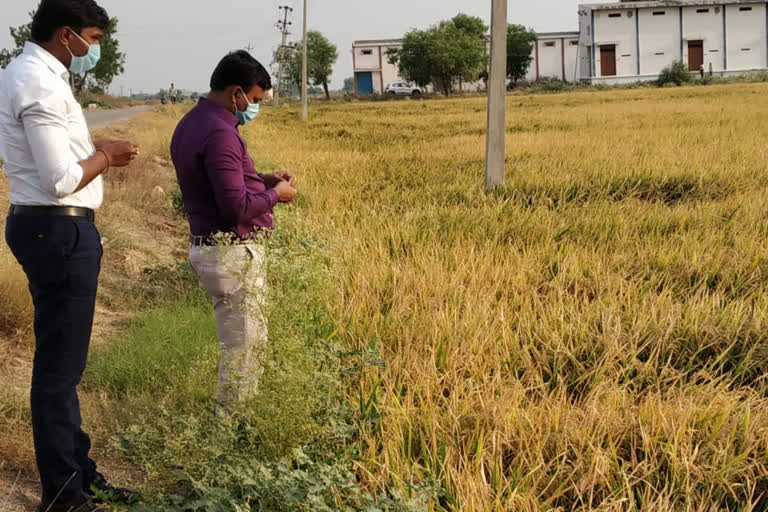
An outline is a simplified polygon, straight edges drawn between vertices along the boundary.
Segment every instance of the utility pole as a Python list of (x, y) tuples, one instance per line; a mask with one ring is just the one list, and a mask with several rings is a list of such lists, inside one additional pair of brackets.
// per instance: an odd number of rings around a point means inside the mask
[(304, 0), (303, 7), (303, 41), (302, 64), (302, 82), (301, 86), (302, 94), (302, 121), (308, 121), (308, 89), (307, 85), (308, 79), (308, 51), (307, 28), (307, 0)]
[(283, 71), (283, 67), (285, 60), (285, 54), (287, 39), (289, 33), (288, 29), (292, 22), (288, 21), (289, 12), (293, 13), (293, 8), (289, 6), (280, 6), (279, 10), (283, 11), (283, 19), (277, 21), (277, 28), (281, 30), (282, 34), (282, 39), (279, 54), (277, 83), (275, 88), (274, 101), (275, 108), (280, 106), (280, 88), (282, 83)]
[(488, 96), (485, 183), (486, 190), (491, 190), (503, 185), (505, 175), (506, 97), (507, 24), (508, 0), (492, 0), (491, 41), (491, 57)]

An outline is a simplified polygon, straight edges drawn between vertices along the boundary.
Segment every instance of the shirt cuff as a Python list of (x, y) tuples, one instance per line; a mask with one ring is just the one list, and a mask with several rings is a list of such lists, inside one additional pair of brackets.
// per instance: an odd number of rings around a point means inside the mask
[(61, 199), (73, 194), (80, 184), (83, 178), (84, 171), (80, 163), (72, 162), (69, 166), (65, 174), (54, 186), (54, 191), (57, 198)]
[(274, 207), (279, 201), (279, 195), (276, 191), (275, 189), (270, 189), (266, 192), (271, 201), (271, 206)]

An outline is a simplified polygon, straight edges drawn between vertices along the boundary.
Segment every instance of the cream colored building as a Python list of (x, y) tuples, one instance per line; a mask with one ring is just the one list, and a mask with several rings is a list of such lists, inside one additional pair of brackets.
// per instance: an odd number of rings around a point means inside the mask
[[(527, 81), (551, 78), (565, 81), (613, 84), (655, 80), (664, 68), (677, 61), (684, 62), (692, 73), (706, 72), (721, 76), (738, 75), (768, 69), (768, 0), (622, 0), (612, 3), (597, 3), (580, 5), (578, 11), (579, 32), (538, 32), (538, 39), (534, 46), (531, 65), (526, 76)], [(388, 49), (401, 47), (401, 39), (357, 41), (353, 44), (353, 57), (356, 91), (362, 94), (381, 94), (388, 83), (402, 80), (395, 65), (389, 64), (386, 53)], [(484, 82), (457, 85), (461, 90), (472, 91), (484, 89)]]
[(650, 1), (624, 0), (616, 3), (585, 4), (579, 7), (580, 43), (579, 71), (583, 81), (594, 83), (622, 83), (656, 79), (663, 68), (678, 60), (685, 63), (691, 72), (710, 71), (714, 74), (727, 76), (768, 69), (768, 13), (765, 0), (666, 0)]
[(397, 66), (388, 63), (387, 50), (392, 49), (399, 49), (402, 45), (401, 40), (365, 40), (353, 42), (353, 61), (356, 93), (363, 94), (382, 94), (387, 84), (401, 80)]
[[(557, 32), (555, 33), (540, 33), (532, 53), (532, 62), (526, 77), (527, 81), (534, 81), (540, 78), (552, 78), (571, 82), (576, 81), (579, 44), (579, 32)], [(391, 49), (400, 49), (403, 41), (396, 39), (388, 40), (362, 40), (353, 42), (353, 60), (355, 83), (355, 91), (360, 94), (381, 94), (388, 83), (402, 81), (396, 66), (388, 62), (387, 51)], [(474, 83), (457, 82), (456, 89), (467, 92), (472, 92), (484, 89), (485, 85), (482, 81)]]

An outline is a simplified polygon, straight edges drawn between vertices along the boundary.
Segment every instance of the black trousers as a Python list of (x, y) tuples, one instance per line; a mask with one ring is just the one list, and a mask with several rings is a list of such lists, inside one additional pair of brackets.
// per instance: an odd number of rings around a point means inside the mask
[(91, 443), (88, 436), (81, 428), (81, 417), (77, 389), (85, 368), (90, 342), (98, 280), (103, 252), (99, 233), (90, 219), (70, 217), (10, 215), (6, 227), (6, 241), (27, 275), (35, 310), (34, 326), (36, 345), (31, 390), (31, 408), (36, 458), (42, 485), (42, 504), (58, 503), (73, 504), (81, 502), (95, 475), (96, 465), (89, 457)]

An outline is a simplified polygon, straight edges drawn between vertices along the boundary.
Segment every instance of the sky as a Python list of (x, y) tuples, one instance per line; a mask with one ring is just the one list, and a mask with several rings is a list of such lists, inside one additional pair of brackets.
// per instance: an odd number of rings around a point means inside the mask
[[(275, 25), (279, 17), (279, 5), (294, 6), (291, 41), (300, 39), (302, 0), (217, 0), (209, 2), (182, 0), (97, 0), (111, 16), (119, 18), (118, 39), (126, 57), (126, 72), (113, 82), (111, 93), (116, 94), (158, 91), (173, 82), (180, 89), (203, 92), (207, 90), (210, 75), (217, 62), (229, 51), (251, 46), (253, 55), (265, 65), (270, 65), (272, 52), (280, 42), (280, 34)], [(345, 78), (353, 75), (351, 47), (354, 40), (399, 38), (411, 28), (424, 28), (462, 12), (490, 21), (491, 0), (308, 0), (309, 30), (319, 30), (338, 47), (339, 55), (332, 79), (332, 88), (340, 88)], [(509, 2), (509, 22), (522, 24), (539, 31), (578, 30), (577, 9), (580, 0), (515, 0)], [(6, 26), (17, 26), (29, 22), (29, 12), (35, 10), (39, 0), (0, 0), (3, 4), (0, 25), (0, 48), (10, 47), (12, 42)]]

